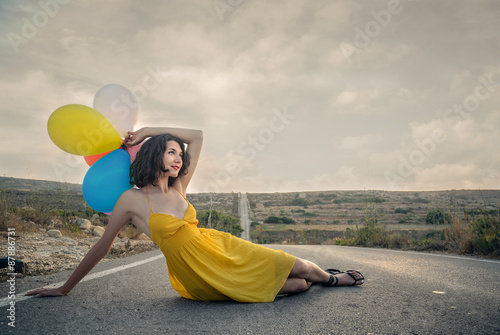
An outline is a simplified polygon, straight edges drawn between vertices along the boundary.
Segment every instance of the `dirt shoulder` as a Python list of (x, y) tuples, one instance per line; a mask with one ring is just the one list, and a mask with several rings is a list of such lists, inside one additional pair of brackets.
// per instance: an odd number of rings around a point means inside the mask
[[(15, 238), (15, 254), (14, 259), (23, 261), (27, 266), (27, 270), (17, 276), (31, 276), (44, 275), (71, 269), (75, 269), (93, 245), (98, 241), (100, 237), (94, 236), (90, 236), (82, 238), (77, 238), (65, 236), (59, 237), (49, 237), (46, 232), (20, 232)], [(116, 258), (125, 257), (144, 252), (159, 249), (150, 239), (143, 235), (146, 239), (117, 238), (108, 254), (101, 262)], [(0, 248), (0, 258), (7, 257), (8, 253), (7, 232), (0, 232), (2, 241)], [(10, 277), (6, 274), (11, 272), (7, 267), (0, 270), (0, 281), (5, 281)]]

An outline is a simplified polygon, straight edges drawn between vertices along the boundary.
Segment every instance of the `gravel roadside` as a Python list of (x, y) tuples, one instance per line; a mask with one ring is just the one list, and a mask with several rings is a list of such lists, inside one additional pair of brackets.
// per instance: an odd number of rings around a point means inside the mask
[[(70, 269), (76, 268), (80, 262), (94, 244), (101, 238), (97, 236), (90, 236), (82, 238), (75, 238), (67, 236), (55, 237), (51, 237), (45, 232), (23, 232), (15, 234), (15, 244), (9, 249), (15, 251), (14, 259), (23, 261), (27, 266), (25, 273), (19, 273), (18, 276), (30, 276), (45, 275)], [(142, 234), (136, 239), (125, 238), (117, 238), (113, 244), (109, 253), (101, 262), (116, 258), (125, 257), (139, 253), (159, 249), (146, 235)], [(9, 254), (8, 232), (0, 232), (2, 242), (0, 245), (0, 258), (7, 257)], [(4, 282), (11, 277), (6, 274), (11, 272), (7, 267), (0, 270), (0, 282)]]

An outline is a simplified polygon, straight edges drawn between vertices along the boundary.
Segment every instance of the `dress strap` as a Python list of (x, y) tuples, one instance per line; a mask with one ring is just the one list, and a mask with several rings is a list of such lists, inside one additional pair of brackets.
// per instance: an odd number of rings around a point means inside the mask
[(174, 187), (170, 187), (172, 188), (178, 192), (186, 201), (188, 201), (186, 197), (184, 195), (183, 196), (181, 192)]
[(148, 202), (148, 203), (150, 214), (152, 214), (152, 211), (151, 210), (149, 197), (147, 185), (144, 187), (146, 187), (146, 191)]

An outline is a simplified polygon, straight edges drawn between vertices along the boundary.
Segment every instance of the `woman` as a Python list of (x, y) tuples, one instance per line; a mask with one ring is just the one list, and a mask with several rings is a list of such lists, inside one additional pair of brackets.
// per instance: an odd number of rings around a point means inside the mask
[(121, 229), (130, 222), (147, 235), (160, 247), (166, 258), (171, 285), (181, 296), (189, 299), (209, 301), (222, 300), (234, 300), (244, 302), (271, 302), (279, 294), (287, 294), (305, 291), (314, 283), (321, 283), (326, 286), (347, 285), (362, 285), (365, 279), (359, 272), (352, 270), (345, 272), (332, 269), (324, 271), (314, 264), (283, 252), (248, 242), (226, 233), (197, 227), (196, 213), (193, 206), (186, 200), (186, 190), (196, 168), (202, 148), (203, 134), (198, 130), (174, 128), (152, 128), (148, 127), (129, 133), (125, 141), (126, 146), (133, 146), (150, 137), (141, 147), (131, 167), (131, 182), (139, 187), (123, 193), (115, 205), (104, 234), (88, 253), (64, 285), (58, 288), (41, 288), (25, 293), (37, 297), (66, 295), (108, 252)]

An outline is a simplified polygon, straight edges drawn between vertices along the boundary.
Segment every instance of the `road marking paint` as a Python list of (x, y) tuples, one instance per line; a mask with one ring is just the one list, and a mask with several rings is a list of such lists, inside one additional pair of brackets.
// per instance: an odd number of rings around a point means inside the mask
[[(413, 251), (395, 250), (391, 249), (373, 248), (357, 248), (360, 249), (373, 249), (378, 251), (393, 252), (404, 253), (408, 253), (416, 255), (422, 255), (439, 257), (452, 258), (464, 260), (468, 260), (475, 261), (490, 263), (499, 264), (500, 262), (500, 261), (496, 260), (488, 260), (479, 258), (475, 258), (471, 256), (457, 256), (441, 254), (434, 254), (430, 253)], [(354, 248), (356, 247), (344, 246), (336, 246), (335, 247), (350, 248)]]
[(266, 244), (266, 246), (274, 246), (280, 248), (298, 248), (302, 249), (310, 247), (332, 248), (347, 249), (349, 248), (358, 251), (369, 251), (374, 250), (384, 252), (404, 253), (408, 254), (426, 256), (442, 257), (449, 258), (453, 258), (462, 260), (466, 260), (483, 262), (496, 264), (500, 264), (500, 260), (491, 260), (479, 258), (476, 258), (472, 256), (458, 256), (442, 254), (437, 254), (422, 252), (414, 251), (410, 251), (390, 249), (379, 248), (359, 247), (350, 246), (328, 245), (290, 245)]
[(432, 293), (439, 294), (446, 294), (446, 292), (438, 291), (432, 291)]
[[(99, 272), (88, 275), (83, 278), (80, 283), (105, 276), (137, 266), (142, 265), (161, 258), (165, 258), (163, 254), (161, 254), (156, 256), (129, 264), (120, 266)], [(29, 291), (27, 291), (20, 293), (16, 293), (16, 298), (12, 299), (4, 298), (0, 299), (0, 307), (9, 305), (11, 301), (15, 301), (15, 303), (36, 297), (34, 296), (24, 296)], [(45, 286), (41, 286), (47, 288), (53, 288), (64, 285), (65, 281), (56, 283)], [(31, 291), (38, 288), (28, 290)]]

